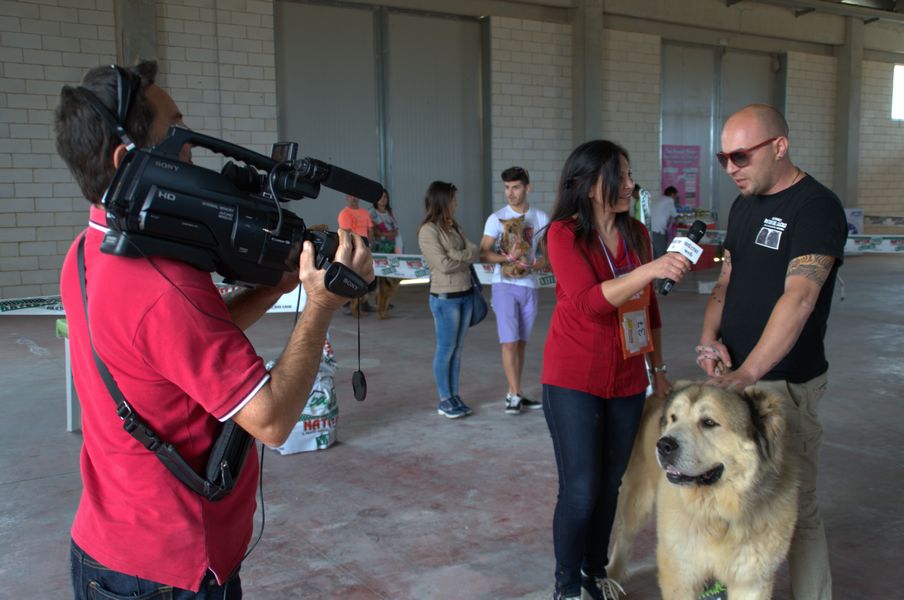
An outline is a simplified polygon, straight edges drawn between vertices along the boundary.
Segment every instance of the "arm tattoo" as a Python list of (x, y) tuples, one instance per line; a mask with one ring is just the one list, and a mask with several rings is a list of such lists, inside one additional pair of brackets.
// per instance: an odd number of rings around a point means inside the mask
[(723, 255), (722, 264), (719, 277), (713, 288), (710, 298), (717, 303), (721, 304), (725, 293), (723, 290), (723, 279), (727, 280), (726, 281), (724, 286), (727, 290), (727, 281), (731, 267), (731, 256), (728, 251), (724, 251)]
[(721, 284), (717, 283), (716, 282), (710, 296), (711, 300), (721, 304), (722, 302)]
[(790, 262), (786, 273), (786, 277), (795, 275), (804, 277), (814, 282), (820, 287), (824, 284), (830, 273), (835, 260), (833, 256), (811, 254), (798, 257), (794, 259)]

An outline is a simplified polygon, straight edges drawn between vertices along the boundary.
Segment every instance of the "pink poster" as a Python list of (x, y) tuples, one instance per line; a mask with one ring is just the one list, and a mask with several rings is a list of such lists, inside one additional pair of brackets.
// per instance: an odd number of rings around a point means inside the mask
[(701, 147), (688, 145), (662, 145), (662, 190), (672, 185), (678, 190), (680, 203), (683, 206), (700, 207), (700, 202), (699, 192), (700, 188), (700, 171)]

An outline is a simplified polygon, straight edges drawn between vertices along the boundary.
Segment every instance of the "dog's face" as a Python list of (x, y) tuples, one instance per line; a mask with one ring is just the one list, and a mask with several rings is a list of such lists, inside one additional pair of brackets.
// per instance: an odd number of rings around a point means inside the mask
[(510, 219), (500, 219), (503, 229), (503, 240), (518, 242), (523, 238), (523, 234), (525, 219), (524, 215)]
[(662, 419), (662, 434), (657, 442), (656, 457), (671, 484), (687, 486), (711, 486), (728, 484), (737, 489), (747, 489), (762, 477), (764, 469), (777, 469), (781, 463), (785, 422), (780, 398), (751, 387), (739, 393), (716, 387), (685, 382), (676, 384), (674, 393), (665, 404)]

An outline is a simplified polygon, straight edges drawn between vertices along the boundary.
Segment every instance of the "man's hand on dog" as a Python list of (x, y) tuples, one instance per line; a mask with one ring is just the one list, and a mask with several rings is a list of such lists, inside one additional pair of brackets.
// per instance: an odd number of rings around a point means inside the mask
[(706, 373), (710, 377), (705, 383), (728, 389), (742, 390), (748, 386), (756, 383), (757, 378), (745, 371), (742, 367), (736, 370), (731, 370), (731, 360), (726, 347), (718, 342), (707, 343), (696, 346), (697, 357), (696, 362)]
[(732, 389), (738, 391), (744, 390), (747, 387), (756, 383), (758, 379), (748, 374), (742, 368), (734, 371), (729, 371), (726, 375), (711, 378), (707, 380), (707, 384), (713, 385), (727, 389)]

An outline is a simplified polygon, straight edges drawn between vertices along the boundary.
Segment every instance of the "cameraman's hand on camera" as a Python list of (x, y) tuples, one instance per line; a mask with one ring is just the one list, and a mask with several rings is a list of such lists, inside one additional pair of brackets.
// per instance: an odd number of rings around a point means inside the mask
[[(313, 244), (306, 240), (300, 258), (300, 266), (299, 277), (304, 287), (307, 298), (307, 303), (312, 303), (332, 312), (347, 302), (349, 298), (335, 294), (325, 288), (325, 270), (317, 270), (314, 264), (316, 252)], [(369, 283), (374, 279), (372, 256), (369, 250), (360, 237), (346, 230), (339, 229), (337, 233), (339, 237), (339, 245), (332, 262), (338, 262), (353, 270)]]
[(370, 250), (361, 237), (348, 230), (338, 229), (340, 244), (335, 256), (334, 261), (342, 264), (349, 268), (362, 277), (366, 283), (370, 284), (375, 278), (373, 270), (373, 258)]

